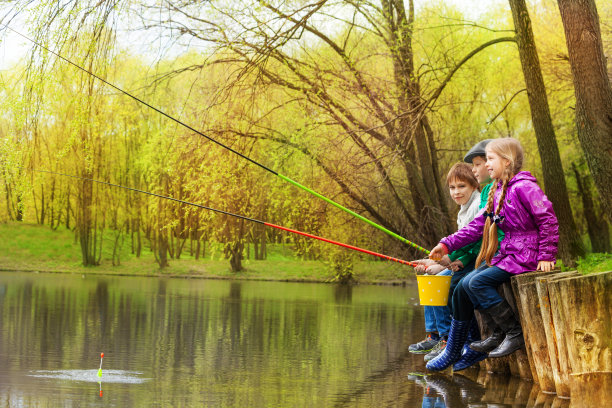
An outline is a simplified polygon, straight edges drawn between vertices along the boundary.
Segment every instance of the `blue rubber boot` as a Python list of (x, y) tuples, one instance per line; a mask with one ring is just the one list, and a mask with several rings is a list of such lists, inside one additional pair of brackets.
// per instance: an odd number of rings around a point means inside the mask
[(460, 371), (465, 369), (487, 358), (489, 354), (475, 351), (470, 348), (469, 345), (472, 342), (480, 340), (480, 333), (478, 325), (475, 317), (471, 322), (468, 332), (467, 340), (463, 348), (462, 353), (460, 360), (456, 362), (453, 366), (453, 371)]
[(432, 360), (431, 360), (426, 364), (426, 368), (431, 371), (442, 371), (461, 359), (461, 354), (463, 346), (466, 342), (470, 325), (470, 321), (461, 321), (453, 319), (451, 323), (451, 326), (446, 347), (443, 353), (442, 353)]

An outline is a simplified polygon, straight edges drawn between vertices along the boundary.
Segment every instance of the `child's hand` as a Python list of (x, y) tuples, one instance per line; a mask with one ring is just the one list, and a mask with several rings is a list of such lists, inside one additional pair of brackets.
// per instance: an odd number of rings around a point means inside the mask
[(427, 268), (425, 272), (430, 275), (436, 275), (445, 269), (447, 269), (443, 266), (438, 264), (435, 264), (428, 267)]
[(435, 261), (439, 260), (445, 255), (449, 252), (445, 244), (440, 243), (436, 246), (430, 251), (429, 258), (435, 260)]
[(537, 270), (540, 271), (548, 272), (553, 270), (554, 268), (555, 262), (551, 261), (539, 261), (538, 263)]
[(428, 266), (426, 265), (421, 264), (417, 264), (414, 268), (417, 273), (425, 273)]
[(435, 261), (428, 259), (422, 259), (413, 261), (412, 262), (418, 265), (414, 267), (416, 272), (419, 273), (425, 273), (428, 266), (430, 266), (434, 264), (436, 264)]
[(444, 266), (447, 267), (451, 264), (451, 260), (449, 256), (448, 255), (444, 255), (438, 262), (439, 264)]
[(464, 268), (464, 267), (463, 263), (459, 260), (456, 260), (449, 264), (448, 268), (452, 270), (454, 272), (456, 272)]

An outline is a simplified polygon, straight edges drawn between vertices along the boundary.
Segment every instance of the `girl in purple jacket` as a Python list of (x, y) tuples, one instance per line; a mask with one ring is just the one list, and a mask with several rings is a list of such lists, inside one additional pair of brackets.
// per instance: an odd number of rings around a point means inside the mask
[[(537, 184), (535, 179), (528, 171), (520, 171), (523, 160), (523, 151), (519, 142), (511, 137), (492, 140), (486, 147), (487, 159), (486, 166), (492, 179), (497, 182), (489, 193), (487, 206), (467, 225), (456, 233), (445, 238), (430, 252), (430, 258), (439, 259), (445, 254), (483, 238), (482, 245), (476, 264), (486, 261), (484, 265), (464, 277), (453, 293), (453, 318), (446, 348), (442, 354), (427, 363), (427, 369), (435, 371), (443, 370), (459, 360), (471, 359), (475, 362), (481, 360), (478, 356), (488, 352), (488, 357), (501, 357), (512, 353), (524, 345), (521, 326), (509, 305), (497, 292), (497, 287), (510, 279), (513, 275), (536, 270), (549, 271), (554, 268), (558, 239), (558, 222), (551, 203)], [(474, 316), (474, 308), (478, 309), (487, 325), (495, 329), (489, 338), (469, 344), (469, 348), (461, 353), (467, 339), (470, 323)], [(505, 236), (498, 251), (497, 228), (501, 228)]]

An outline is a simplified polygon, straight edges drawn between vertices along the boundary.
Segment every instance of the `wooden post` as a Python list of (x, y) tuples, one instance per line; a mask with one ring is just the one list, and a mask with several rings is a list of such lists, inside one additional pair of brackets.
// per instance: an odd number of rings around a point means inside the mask
[(548, 288), (548, 283), (557, 280), (573, 276), (580, 275), (576, 270), (572, 272), (558, 273), (552, 275), (538, 276), (535, 282), (536, 294), (539, 300), (539, 304), (541, 313), (542, 330), (548, 355), (548, 364), (544, 360), (537, 363), (539, 369), (550, 374), (554, 382), (554, 389), (557, 394), (562, 397), (570, 397), (569, 378), (569, 371), (567, 367), (567, 349), (564, 341), (559, 342), (559, 336), (562, 336), (562, 332), (555, 326)]
[[(533, 378), (531, 367), (525, 348), (523, 348), (508, 356), (500, 358), (489, 358), (484, 360), (486, 371), (494, 373), (509, 373), (512, 375), (520, 377), (524, 379), (532, 380)], [(498, 290), (500, 294), (504, 297), (511, 307), (518, 318), (518, 306), (517, 308), (518, 299), (513, 292), (510, 282), (505, 282)], [(482, 320), (477, 312), (477, 318), (479, 322), (481, 330), (481, 334), (484, 338), (493, 333), (488, 327), (484, 327)]]
[(532, 376), (533, 380), (539, 384), (540, 388), (543, 392), (555, 392), (555, 384), (549, 368), (550, 364), (548, 353), (547, 339), (542, 330), (542, 316), (540, 312), (540, 304), (536, 301), (537, 297), (537, 292), (535, 282), (537, 278), (556, 273), (554, 272), (529, 272), (512, 277), (512, 284), (514, 291), (518, 308), (518, 312), (523, 330), (525, 341), (526, 355)]
[(612, 401), (612, 391), (609, 374), (596, 374), (612, 372), (612, 322), (610, 318), (612, 314), (612, 298), (609, 293), (612, 283), (612, 271), (602, 273), (573, 277), (550, 282), (548, 286), (555, 328), (562, 327), (562, 332), (557, 337), (557, 345), (567, 343), (568, 368), (577, 375), (570, 376), (570, 387), (572, 391), (576, 390), (577, 395), (572, 395), (572, 399), (579, 401), (583, 398), (589, 398), (588, 391), (592, 392), (602, 398), (600, 401)]
[(589, 372), (585, 373), (573, 373), (570, 375), (571, 393), (572, 395), (570, 407), (594, 407), (605, 406), (612, 401), (612, 372)]

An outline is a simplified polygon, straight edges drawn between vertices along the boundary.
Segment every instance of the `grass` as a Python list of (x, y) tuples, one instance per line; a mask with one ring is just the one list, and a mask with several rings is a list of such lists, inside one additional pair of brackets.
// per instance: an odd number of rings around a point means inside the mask
[[(102, 255), (100, 265), (92, 267), (82, 267), (80, 245), (76, 240), (74, 233), (61, 227), (54, 231), (47, 226), (18, 222), (0, 223), (0, 270), (9, 270), (120, 275), (194, 277), (232, 279), (327, 282), (333, 280), (333, 273), (325, 262), (298, 259), (289, 245), (268, 244), (268, 256), (265, 261), (243, 260), (244, 271), (237, 273), (231, 271), (228, 260), (223, 259), (220, 245), (208, 245), (206, 258), (197, 260), (189, 254), (188, 247), (183, 252), (180, 259), (170, 259), (168, 268), (160, 269), (153, 255), (148, 249), (143, 249), (140, 259), (133, 255), (127, 238), (121, 250), (120, 265), (112, 266), (113, 232), (109, 231), (104, 238)], [(355, 261), (353, 272), (355, 280), (360, 283), (391, 283), (400, 284), (413, 279), (413, 270), (409, 267), (385, 261), (371, 260)], [(593, 253), (578, 261), (578, 271), (585, 274), (612, 270), (612, 254)]]
[(608, 271), (612, 271), (612, 254), (608, 253), (592, 253), (583, 258), (578, 260), (577, 264), (578, 264), (577, 270), (583, 274), (587, 274)]
[[(100, 266), (84, 267), (81, 262), (81, 250), (73, 232), (61, 227), (56, 230), (36, 224), (17, 222), (0, 223), (0, 270), (7, 270), (93, 274), (192, 277), (232, 279), (327, 282), (332, 280), (333, 274), (329, 267), (323, 261), (301, 260), (294, 256), (290, 246), (268, 244), (268, 256), (266, 260), (243, 260), (244, 271), (237, 273), (231, 271), (228, 260), (222, 258), (221, 245), (208, 245), (206, 258), (197, 260), (189, 254), (189, 248), (185, 248), (180, 259), (169, 259), (170, 266), (163, 269), (159, 268), (152, 253), (144, 247), (140, 258), (131, 253), (130, 242), (127, 238), (120, 252), (120, 265), (112, 266), (112, 250), (115, 236), (111, 230), (104, 236)], [(354, 265), (354, 275), (357, 282), (364, 283), (401, 283), (411, 279), (413, 272), (409, 267), (384, 261), (357, 261)]]

